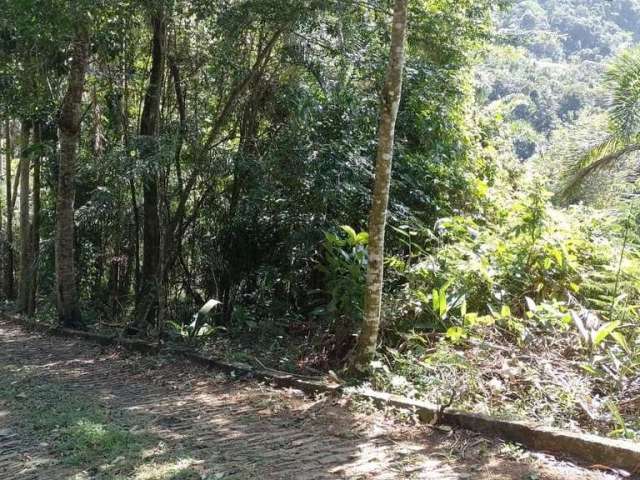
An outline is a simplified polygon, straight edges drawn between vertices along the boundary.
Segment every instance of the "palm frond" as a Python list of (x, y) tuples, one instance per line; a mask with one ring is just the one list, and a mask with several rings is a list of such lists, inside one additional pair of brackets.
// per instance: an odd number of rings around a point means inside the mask
[(611, 89), (611, 107), (609, 113), (614, 134), (624, 138), (631, 138), (637, 136), (640, 132), (640, 47), (625, 52), (615, 60), (605, 75), (605, 80)]
[(610, 135), (598, 144), (587, 148), (579, 152), (572, 156), (575, 160), (571, 162), (567, 165), (563, 174), (562, 188), (556, 195), (556, 199), (565, 202), (570, 201), (588, 178), (597, 172), (615, 167), (621, 159), (629, 154), (640, 150), (640, 143), (628, 143), (626, 138), (618, 136)]
[(566, 168), (562, 175), (562, 187), (555, 196), (556, 200), (566, 203), (574, 199), (586, 182), (595, 173), (602, 170), (617, 168), (622, 171), (625, 167), (625, 160), (628, 155), (634, 152), (640, 151), (640, 47), (628, 51), (619, 56), (612, 64), (605, 75), (605, 81), (611, 92), (611, 105), (608, 112), (608, 132), (606, 137), (594, 145), (582, 147), (580, 151), (567, 152), (572, 160), (566, 164)]

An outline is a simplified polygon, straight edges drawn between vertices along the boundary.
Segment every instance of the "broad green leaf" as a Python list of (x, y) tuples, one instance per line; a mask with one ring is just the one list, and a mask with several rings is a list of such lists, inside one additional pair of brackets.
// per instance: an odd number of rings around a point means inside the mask
[(439, 292), (437, 289), (433, 289), (432, 294), (432, 305), (434, 313), (439, 311)]
[(349, 243), (354, 246), (357, 242), (357, 235), (354, 229), (348, 225), (344, 225), (340, 227), (347, 234), (349, 238)]
[(366, 245), (368, 244), (369, 236), (368, 232), (361, 232), (356, 235), (355, 241), (356, 245)]
[(467, 313), (464, 317), (464, 324), (469, 326), (472, 327), (477, 323), (478, 323), (478, 314), (476, 313)]
[(455, 343), (459, 343), (462, 339), (466, 338), (466, 332), (464, 328), (458, 326), (454, 326), (449, 328), (446, 333), (446, 338), (448, 338), (451, 342)]
[(534, 312), (537, 310), (537, 306), (534, 300), (531, 298), (527, 296), (525, 296), (525, 300), (529, 311)]
[(339, 237), (334, 234), (329, 232), (325, 232), (325, 238), (326, 240), (330, 245), (334, 245), (340, 247), (344, 246), (346, 243), (345, 241), (340, 239)]
[(447, 297), (447, 296), (444, 290), (441, 290), (439, 296), (439, 314), (441, 318), (445, 316), (448, 310)]
[(621, 332), (617, 331), (613, 331), (610, 336), (623, 348), (626, 353), (631, 354), (631, 351), (627, 341), (625, 337)]
[(206, 315), (210, 313), (212, 309), (218, 305), (221, 305), (221, 302), (215, 299), (209, 299), (198, 312), (198, 315)]
[(594, 347), (598, 347), (614, 330), (620, 326), (620, 321), (613, 321), (605, 324), (598, 329), (595, 333), (593, 339), (593, 343)]

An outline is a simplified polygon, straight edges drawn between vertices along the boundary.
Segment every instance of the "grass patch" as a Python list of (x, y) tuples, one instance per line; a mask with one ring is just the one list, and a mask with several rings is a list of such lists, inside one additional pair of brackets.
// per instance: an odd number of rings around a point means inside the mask
[(185, 458), (174, 462), (162, 463), (152, 463), (143, 465), (138, 468), (133, 478), (136, 480), (201, 480), (202, 476), (193, 465), (196, 463), (193, 459)]
[(87, 470), (96, 478), (114, 478), (113, 472), (131, 470), (135, 464), (140, 463), (143, 450), (154, 446), (158, 441), (146, 433), (133, 432), (127, 418), (120, 412), (114, 411), (102, 404), (94, 397), (86, 393), (69, 392), (60, 385), (53, 383), (41, 383), (28, 369), (0, 368), (0, 398), (7, 403), (23, 436), (48, 445), (52, 454), (61, 464)]
[(58, 449), (63, 455), (64, 461), (70, 464), (77, 465), (92, 463), (101, 460), (107, 462), (112, 461), (123, 455), (130, 455), (130, 451), (139, 452), (144, 445), (144, 440), (117, 425), (102, 423), (93, 418), (84, 417), (76, 419), (62, 430)]
[(30, 445), (47, 444), (49, 452), (58, 464), (68, 467), (70, 474), (64, 478), (79, 480), (192, 480), (227, 478), (225, 472), (204, 474), (202, 461), (192, 457), (191, 452), (182, 447), (177, 451), (169, 449), (159, 436), (148, 433), (139, 423), (144, 421), (120, 409), (113, 409), (94, 392), (88, 389), (72, 388), (41, 377), (39, 368), (0, 365), (0, 402), (8, 411), (21, 437)]

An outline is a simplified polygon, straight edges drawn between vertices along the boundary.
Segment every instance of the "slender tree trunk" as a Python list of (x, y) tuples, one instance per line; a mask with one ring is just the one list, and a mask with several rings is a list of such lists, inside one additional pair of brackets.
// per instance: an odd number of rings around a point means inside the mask
[(136, 192), (136, 188), (134, 180), (130, 179), (131, 204), (133, 215), (134, 224), (133, 235), (133, 247), (134, 269), (134, 290), (136, 305), (138, 304), (140, 292), (140, 278), (141, 274), (140, 261), (140, 219), (139, 210)]
[(28, 313), (28, 300), (31, 292), (32, 256), (32, 245), (30, 233), (31, 229), (30, 222), (30, 160), (28, 152), (31, 125), (29, 121), (23, 119), (21, 129), (21, 150), (20, 173), (20, 270), (18, 300), (18, 311), (22, 313)]
[[(4, 265), (6, 261), (6, 253), (7, 249), (6, 238), (2, 233), (2, 230), (4, 226), (4, 218), (0, 207), (0, 270), (4, 273)], [(0, 288), (2, 289), (3, 295), (5, 291), (4, 286), (4, 274), (0, 278)], [(8, 162), (8, 149), (5, 149), (5, 162)], [(5, 141), (8, 145), (8, 134), (5, 139)], [(2, 170), (2, 164), (0, 161), (0, 173)], [(8, 202), (4, 208), (8, 208), (9, 204)], [(0, 152), (0, 159), (2, 156), (2, 152)], [(3, 202), (0, 198), (0, 204)]]
[[(33, 206), (31, 232), (32, 250), (31, 289), (29, 295), (27, 310), (28, 315), (33, 315), (36, 310), (36, 299), (38, 284), (38, 267), (40, 243), (40, 219), (41, 201), (40, 194), (41, 184), (40, 175), (41, 155), (39, 153), (34, 156), (33, 175)], [(34, 123), (34, 144), (40, 147), (42, 143), (42, 123)]]
[(13, 234), (13, 215), (12, 184), (12, 172), (13, 146), (11, 142), (11, 128), (10, 121), (7, 119), (5, 123), (6, 156), (5, 165), (6, 213), (6, 240), (4, 272), (4, 285), (5, 297), (11, 301), (14, 297), (14, 257)]
[[(160, 230), (159, 207), (158, 174), (155, 168), (151, 165), (143, 181), (143, 261), (139, 297), (137, 304), (136, 323), (134, 330), (141, 334), (149, 327), (154, 325), (157, 320), (160, 276)], [(152, 56), (152, 63), (149, 82), (145, 96), (140, 127), (140, 134), (143, 145), (141, 149), (141, 157), (149, 163), (157, 151), (157, 143), (159, 132), (160, 108), (164, 67), (165, 63), (166, 31), (165, 17), (163, 11), (156, 11), (152, 18), (153, 35)]]
[[(134, 179), (130, 177), (129, 182), (131, 197), (131, 206), (133, 217), (133, 224), (134, 228), (129, 228), (130, 247), (128, 250), (128, 257), (125, 280), (122, 284), (123, 288), (127, 285), (127, 289), (121, 294), (128, 294), (132, 275), (133, 272), (133, 289), (136, 312), (139, 299), (140, 287), (141, 262), (140, 247), (140, 218), (139, 209), (136, 192), (136, 183)], [(121, 109), (122, 115), (122, 136), (124, 144), (128, 151), (130, 148), (129, 134), (130, 130), (130, 120), (128, 111), (129, 103), (129, 91), (128, 74), (130, 67), (125, 54), (121, 67), (122, 69), (123, 105)], [(128, 42), (125, 35), (125, 47)], [(132, 261), (133, 259), (133, 268), (131, 267)]]
[(96, 84), (94, 85), (91, 92), (92, 116), (92, 142), (91, 144), (93, 153), (95, 157), (100, 157), (104, 150), (102, 124), (102, 116), (101, 105), (98, 99)]
[(59, 124), (60, 136), (60, 151), (56, 213), (55, 257), (56, 261), (56, 285), (58, 316), (60, 324), (67, 327), (80, 327), (82, 323), (78, 302), (75, 273), (74, 254), (74, 217), (76, 156), (81, 127), (81, 106), (85, 80), (85, 75), (89, 54), (89, 44), (88, 33), (82, 29), (77, 31), (72, 48), (72, 56), (67, 91), (63, 100)]
[(405, 51), (408, 17), (408, 0), (395, 0), (392, 29), (390, 57), (385, 84), (383, 89), (374, 187), (369, 223), (368, 270), (367, 275), (362, 328), (354, 354), (352, 368), (357, 372), (365, 372), (374, 356), (378, 338), (381, 311), (385, 229), (390, 185), (396, 121), (402, 92), (402, 80), (405, 61)]

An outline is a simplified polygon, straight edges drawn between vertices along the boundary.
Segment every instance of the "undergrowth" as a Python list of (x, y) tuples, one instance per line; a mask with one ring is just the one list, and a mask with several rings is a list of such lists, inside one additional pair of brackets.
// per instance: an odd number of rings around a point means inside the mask
[[(393, 228), (393, 241), (402, 246), (387, 261), (382, 344), (373, 366), (372, 385), (377, 388), (503, 417), (524, 418), (551, 425), (594, 431), (631, 439), (639, 438), (640, 382), (640, 324), (637, 319), (640, 302), (640, 248), (637, 207), (630, 203), (609, 211), (580, 206), (561, 209), (553, 206), (540, 180), (516, 174), (517, 187), (504, 180), (478, 190), (480, 208), (439, 220), (432, 228), (418, 222)], [(344, 265), (329, 271), (343, 282), (351, 282), (350, 257), (347, 250), (337, 257)], [(330, 248), (345, 250), (349, 236), (341, 244), (330, 238)], [(338, 314), (344, 315), (353, 310), (350, 306)]]

